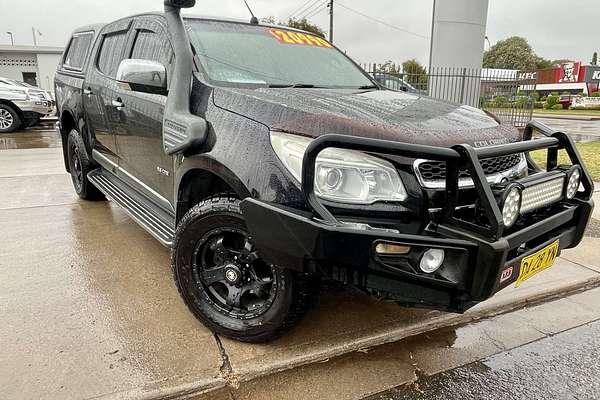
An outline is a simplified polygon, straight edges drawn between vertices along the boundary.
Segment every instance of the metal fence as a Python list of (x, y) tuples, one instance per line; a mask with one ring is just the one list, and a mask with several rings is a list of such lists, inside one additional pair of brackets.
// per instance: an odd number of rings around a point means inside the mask
[(528, 72), (509, 70), (458, 68), (433, 68), (429, 70), (418, 68), (407, 70), (390, 63), (385, 64), (365, 64), (361, 66), (383, 85), (393, 90), (406, 91), (439, 99), (480, 108), (495, 114), (502, 122), (510, 123), (518, 127), (524, 127), (531, 119), (534, 106), (534, 97), (530, 95), (535, 91), (536, 85), (535, 76)]

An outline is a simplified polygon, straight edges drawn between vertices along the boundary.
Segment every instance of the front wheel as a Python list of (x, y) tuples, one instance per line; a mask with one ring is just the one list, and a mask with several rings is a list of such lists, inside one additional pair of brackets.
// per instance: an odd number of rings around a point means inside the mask
[(13, 132), (17, 130), (21, 127), (22, 123), (18, 113), (11, 106), (4, 104), (0, 104), (0, 133), (9, 133)]
[(228, 195), (219, 195), (202, 202), (191, 209), (183, 218), (178, 228), (172, 255), (172, 267), (177, 286), (185, 302), (194, 315), (214, 332), (236, 340), (248, 342), (266, 342), (281, 336), (299, 322), (318, 293), (318, 283), (309, 276), (268, 264), (261, 258), (253, 244), (246, 227), (239, 205), (240, 200)]

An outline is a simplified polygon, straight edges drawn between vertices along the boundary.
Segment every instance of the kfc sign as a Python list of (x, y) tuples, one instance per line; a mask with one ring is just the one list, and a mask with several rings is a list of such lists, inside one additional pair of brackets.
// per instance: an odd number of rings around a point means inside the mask
[(594, 80), (600, 80), (600, 70), (596, 70), (598, 71), (594, 71), (591, 79)]
[(579, 62), (575, 63), (571, 62), (567, 63), (561, 65), (559, 72), (559, 83), (574, 83), (579, 82), (579, 76), (581, 68), (581, 63)]

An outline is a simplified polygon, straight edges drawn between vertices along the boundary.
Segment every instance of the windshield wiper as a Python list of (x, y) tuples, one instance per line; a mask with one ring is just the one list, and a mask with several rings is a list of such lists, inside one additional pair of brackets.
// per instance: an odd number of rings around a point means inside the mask
[(326, 88), (322, 86), (317, 86), (313, 84), (269, 84), (268, 87), (271, 88)]
[(358, 87), (359, 90), (377, 89), (380, 88), (376, 85), (366, 85)]

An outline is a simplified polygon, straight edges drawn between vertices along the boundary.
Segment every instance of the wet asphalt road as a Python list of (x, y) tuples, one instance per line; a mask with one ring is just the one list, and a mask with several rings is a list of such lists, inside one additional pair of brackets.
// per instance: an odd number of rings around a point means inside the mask
[(587, 121), (585, 120), (573, 120), (550, 118), (534, 118), (537, 120), (559, 131), (562, 131), (570, 135), (576, 142), (581, 142), (600, 140), (600, 120)]
[(435, 376), (420, 379), (417, 383), (369, 398), (372, 400), (414, 400), (445, 399), (449, 400), (482, 399), (506, 400), (513, 399), (600, 399), (600, 322), (594, 322), (518, 348)]

